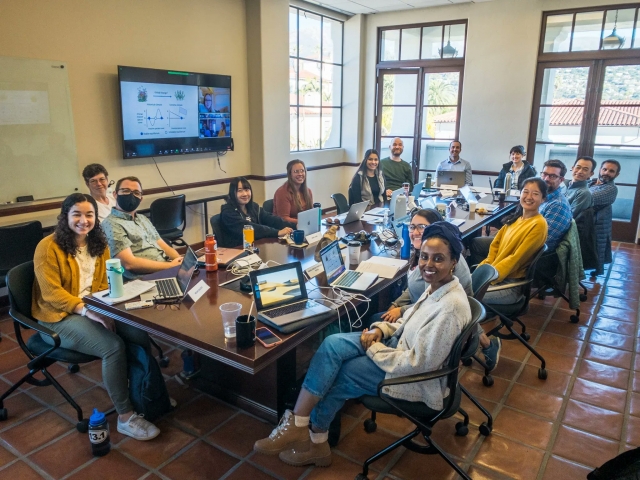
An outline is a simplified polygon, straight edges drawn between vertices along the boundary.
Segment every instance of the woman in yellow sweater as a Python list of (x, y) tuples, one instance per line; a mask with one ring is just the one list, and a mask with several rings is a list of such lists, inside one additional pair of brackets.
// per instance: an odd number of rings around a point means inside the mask
[[(105, 261), (111, 257), (106, 238), (99, 225), (96, 201), (89, 195), (76, 193), (67, 197), (63, 202), (55, 232), (41, 241), (36, 250), (34, 258), (35, 280), (33, 288), (32, 314), (39, 322), (59, 335), (62, 347), (101, 358), (103, 381), (119, 415), (117, 425), (117, 431), (139, 440), (149, 440), (161, 433), (157, 427), (134, 412), (129, 398), (125, 341), (141, 345), (150, 353), (149, 336), (141, 330), (99, 315), (87, 309), (83, 301), (83, 296), (108, 288)], [(42, 336), (43, 340), (53, 344), (50, 337)]]

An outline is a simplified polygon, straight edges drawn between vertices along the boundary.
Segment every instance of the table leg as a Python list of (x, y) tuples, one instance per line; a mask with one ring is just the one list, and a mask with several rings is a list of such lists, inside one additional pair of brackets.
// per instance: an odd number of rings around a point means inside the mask
[(276, 363), (277, 375), (276, 374), (277, 382), (276, 388), (277, 404), (277, 410), (278, 420), (282, 417), (286, 409), (293, 409), (297, 398), (296, 373), (296, 349), (294, 348), (286, 354), (279, 358)]

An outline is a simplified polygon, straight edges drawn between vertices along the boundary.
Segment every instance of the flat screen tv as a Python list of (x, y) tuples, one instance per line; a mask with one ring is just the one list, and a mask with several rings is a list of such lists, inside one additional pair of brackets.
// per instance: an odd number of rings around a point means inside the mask
[(182, 155), (233, 150), (231, 107), (231, 77), (226, 75), (209, 74), (122, 66), (118, 66), (118, 70), (123, 140), (123, 159), (158, 156)]

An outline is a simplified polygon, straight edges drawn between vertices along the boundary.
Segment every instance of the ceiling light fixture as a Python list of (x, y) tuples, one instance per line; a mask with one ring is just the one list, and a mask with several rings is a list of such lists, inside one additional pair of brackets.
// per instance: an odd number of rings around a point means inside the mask
[(451, 25), (449, 25), (449, 31), (447, 45), (443, 47), (445, 48), (439, 49), (439, 52), (442, 58), (453, 58), (457, 57), (458, 52), (457, 49), (452, 46), (450, 42), (451, 29)]
[(611, 34), (604, 38), (602, 44), (603, 49), (618, 49), (622, 48), (625, 42), (625, 37), (622, 37), (617, 34), (617, 30), (618, 10), (616, 12), (613, 30), (612, 30)]

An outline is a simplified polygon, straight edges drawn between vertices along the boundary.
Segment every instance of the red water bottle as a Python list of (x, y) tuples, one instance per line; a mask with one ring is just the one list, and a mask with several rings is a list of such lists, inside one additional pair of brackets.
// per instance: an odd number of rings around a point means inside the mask
[(207, 234), (205, 240), (204, 244), (205, 254), (205, 268), (207, 272), (212, 271), (218, 271), (217, 250), (217, 243), (213, 234)]

